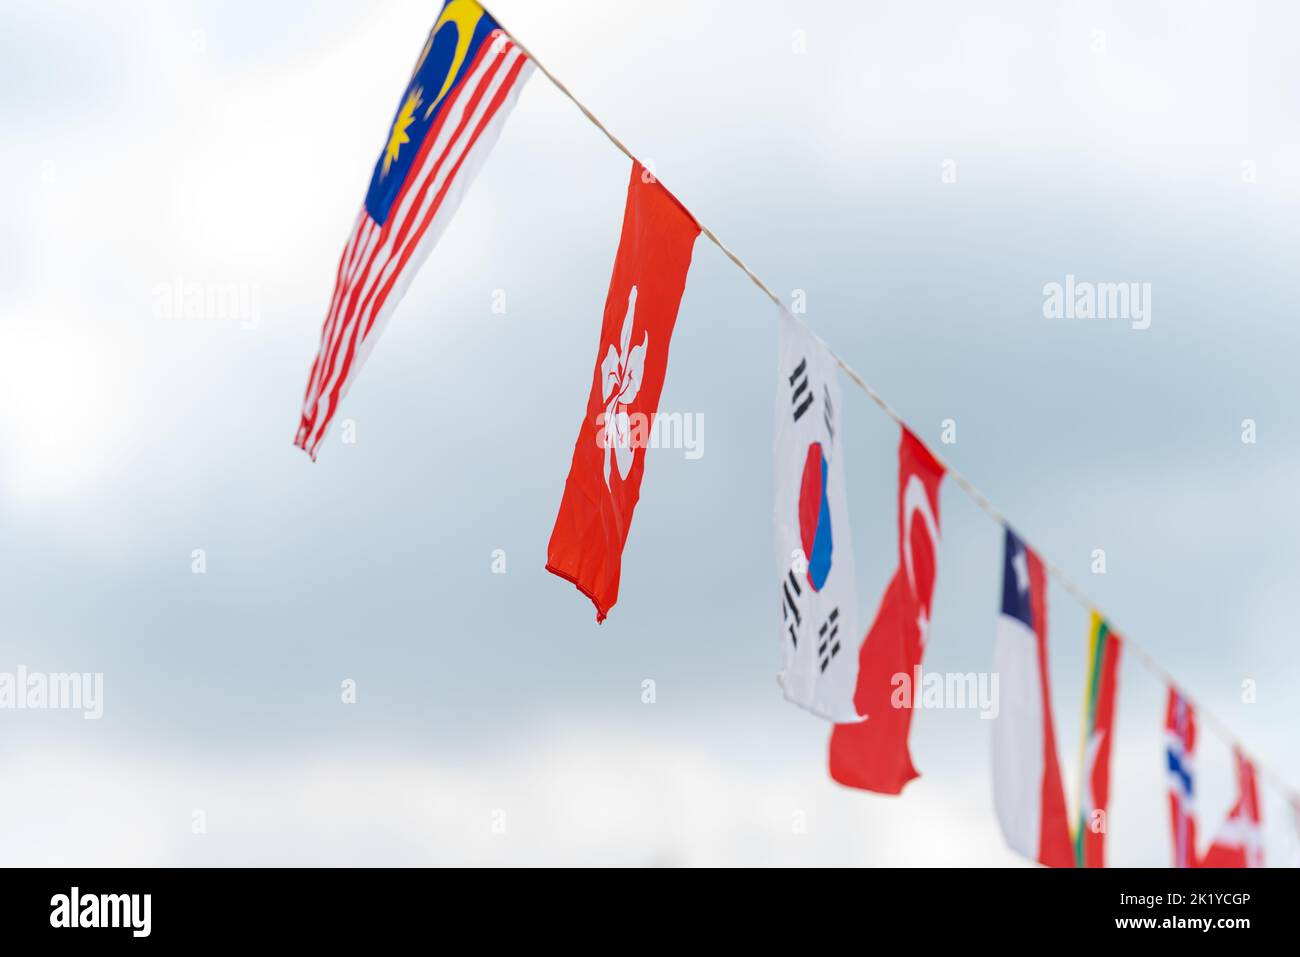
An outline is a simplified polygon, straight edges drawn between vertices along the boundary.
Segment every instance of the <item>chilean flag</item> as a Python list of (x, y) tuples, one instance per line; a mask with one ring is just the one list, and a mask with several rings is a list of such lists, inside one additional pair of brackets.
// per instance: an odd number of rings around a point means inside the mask
[(1171, 686), (1168, 691), (1165, 728), (1167, 768), (1173, 844), (1173, 866), (1180, 868), (1197, 867), (1194, 764), (1196, 729), (1193, 706)]
[(1047, 582), (1042, 560), (1007, 527), (1006, 531), (1001, 612), (997, 624), (994, 660), (995, 673), (999, 674), (1000, 710), (993, 722), (993, 772), (994, 800), (1001, 828), (1008, 845), (1020, 854), (1050, 867), (1073, 867), (1075, 862), (1054, 733), (1048, 672), (1047, 639)]

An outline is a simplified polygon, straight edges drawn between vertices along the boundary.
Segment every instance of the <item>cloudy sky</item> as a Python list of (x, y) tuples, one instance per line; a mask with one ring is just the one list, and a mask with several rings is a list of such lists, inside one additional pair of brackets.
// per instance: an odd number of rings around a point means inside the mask
[[(539, 73), (530, 81), (485, 168), (340, 409), (357, 441), (332, 431), (315, 465), (290, 443), (339, 254), (437, 2), (83, 3), (12, 0), (0, 16), (0, 173), (7, 209), (0, 229), (0, 671), (103, 672), (103, 714), (2, 710), (0, 826), (8, 864), (1011, 864), (992, 811), (988, 724), (974, 711), (921, 712), (912, 748), (921, 776), (899, 799), (846, 791), (826, 776), (826, 725), (782, 700), (771, 562), (771, 442), (776, 310), (710, 243), (699, 241), (683, 301), (661, 408), (704, 416), (703, 456), (651, 450), (614, 613), (597, 627), (589, 603), (542, 565), (583, 409), (626, 189), (627, 163)], [(500, 18), (782, 296), (806, 295), (809, 322), (932, 443), (946, 418), (958, 423), (947, 457), (1264, 762), (1298, 787), (1300, 509), (1294, 265), (1300, 252), (1300, 111), (1293, 43), (1300, 15), (1290, 3), (914, 3), (498, 1)], [(956, 488), (947, 486), (929, 669), (988, 671), (1001, 576), (1000, 530)], [(1115, 864), (1165, 864), (1169, 857), (1162, 755), (1163, 685), (1130, 656), (1121, 673), (1110, 848)], [(894, 562), (895, 429), (846, 383), (846, 447), (862, 621), (868, 621)], [(1075, 794), (1087, 613), (1057, 587), (1049, 595), (1055, 711), (1069, 793)], [(1043, 285), (1066, 278), (1151, 283), (1151, 326), (1043, 318)], [(1202, 827), (1212, 830), (1233, 799), (1228, 743), (1206, 733), (1199, 753)], [(168, 314), (167, 291), (189, 282), (243, 291), (252, 305), (246, 319)], [(1265, 791), (1269, 860), (1286, 863), (1297, 847), (1285, 801)]]

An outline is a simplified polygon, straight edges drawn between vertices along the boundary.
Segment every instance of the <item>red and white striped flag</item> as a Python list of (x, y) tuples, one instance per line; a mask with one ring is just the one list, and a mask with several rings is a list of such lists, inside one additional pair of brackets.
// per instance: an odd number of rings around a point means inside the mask
[(314, 457), (339, 404), (418, 269), (440, 237), (497, 137), (533, 64), (475, 0), (447, 0), (422, 49), (379, 156), (365, 200), (339, 262), (336, 284), (309, 379), (295, 443)]

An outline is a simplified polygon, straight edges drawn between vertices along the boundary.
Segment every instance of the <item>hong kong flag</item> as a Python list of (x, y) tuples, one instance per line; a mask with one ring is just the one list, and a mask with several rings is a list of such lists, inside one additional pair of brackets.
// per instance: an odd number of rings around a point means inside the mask
[(586, 414), (579, 431), (562, 501), (548, 548), (547, 570), (571, 582), (596, 605), (597, 621), (602, 621), (617, 600), (622, 552), (639, 495), (647, 441), (664, 384), (670, 343), (699, 225), (685, 208), (640, 164), (634, 162), (628, 189), (622, 232), (607, 297)]
[[(908, 742), (914, 697), (921, 692), (916, 683), (929, 632), (939, 538), (939, 488), (945, 470), (918, 439), (903, 428), (899, 450), (898, 531), (899, 566), (887, 588), (874, 621), (859, 650), (859, 668), (854, 702), (858, 713), (867, 717), (861, 724), (835, 724), (830, 741), (830, 774), (841, 784), (887, 794), (898, 794), (918, 773), (911, 763)], [(900, 698), (900, 688), (911, 691)]]

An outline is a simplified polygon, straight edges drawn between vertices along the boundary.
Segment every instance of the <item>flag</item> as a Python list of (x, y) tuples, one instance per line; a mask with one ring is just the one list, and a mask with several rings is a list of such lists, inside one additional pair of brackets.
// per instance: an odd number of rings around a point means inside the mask
[(319, 348), (311, 369), (295, 444), (309, 453), (313, 459), (340, 402), (414, 276), (441, 235), (501, 131), (502, 126), (532, 68), (530, 60), (475, 0), (447, 0), (419, 55), (374, 168), (370, 184), (339, 263), (335, 288), (323, 327)]
[(664, 383), (670, 343), (696, 237), (701, 230), (692, 216), (640, 163), (633, 162), (622, 231), (607, 297), (586, 414), (578, 434), (561, 504), (548, 547), (547, 570), (573, 583), (596, 607), (598, 622), (603, 620), (617, 600), (622, 552), (639, 495), (647, 441)]
[[(898, 531), (898, 567), (886, 589), (875, 619), (859, 649), (854, 706), (866, 720), (856, 724), (837, 724), (832, 731), (829, 752), (830, 774), (840, 784), (895, 795), (918, 774), (911, 762), (908, 746), (913, 697), (921, 692), (912, 679), (919, 671), (929, 633), (939, 538), (939, 488), (945, 469), (907, 428), (903, 428), (899, 448)], [(912, 694), (900, 695), (905, 686)]]
[(1085, 690), (1079, 817), (1075, 834), (1076, 863), (1081, 867), (1104, 867), (1110, 780), (1110, 760), (1116, 702), (1121, 640), (1095, 610), (1090, 619), (1089, 660)]
[(1074, 855), (1054, 733), (1047, 656), (1047, 582), (1043, 562), (1008, 526), (1005, 531), (1005, 543), (1001, 611), (998, 618), (994, 658), (995, 673), (999, 674), (999, 713), (993, 720), (993, 772), (994, 800), (1003, 835), (1011, 849), (1042, 864), (1057, 867), (1074, 867)]
[(1257, 787), (1257, 775), (1253, 765), (1240, 750), (1234, 749), (1238, 796), (1237, 800), (1212, 843), (1201, 860), (1200, 866), (1212, 868), (1242, 868), (1263, 866), (1262, 816)]
[(856, 576), (849, 522), (842, 444), (842, 405), (835, 359), (810, 330), (782, 307), (779, 318), (774, 454), (776, 570), (781, 606), (780, 638), (785, 663), (779, 679), (787, 699), (829, 720), (851, 722), (859, 720), (854, 701), (858, 665), (854, 647), (857, 634)]
[(1165, 722), (1166, 758), (1173, 843), (1173, 867), (1190, 868), (1197, 866), (1194, 761), (1196, 730), (1194, 711), (1191, 703), (1181, 696), (1175, 687), (1169, 686)]

